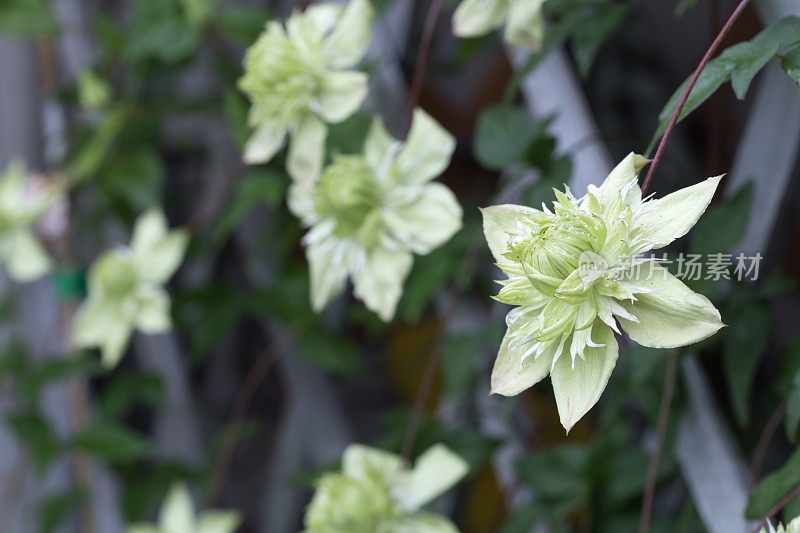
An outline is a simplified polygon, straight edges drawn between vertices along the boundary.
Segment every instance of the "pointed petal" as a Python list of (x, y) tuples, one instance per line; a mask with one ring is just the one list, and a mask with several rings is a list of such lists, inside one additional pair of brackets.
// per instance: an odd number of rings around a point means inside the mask
[(461, 228), (462, 220), (462, 210), (455, 196), (450, 189), (440, 183), (432, 183), (425, 186), (420, 197), (397, 208), (384, 216), (385, 223), (396, 238), (417, 254), (426, 254), (446, 242)]
[(17, 282), (28, 282), (39, 278), (48, 272), (53, 264), (44, 248), (28, 230), (19, 230), (12, 234), (7, 267), (10, 277)]
[(159, 516), (159, 525), (162, 530), (171, 533), (194, 533), (194, 513), (192, 501), (186, 485), (176, 484), (171, 489), (161, 509)]
[(370, 42), (372, 21), (374, 17), (374, 9), (368, 0), (351, 0), (336, 23), (332, 32), (326, 42), (326, 54), (330, 65), (335, 68), (344, 68), (352, 66), (361, 60)]
[(603, 325), (596, 325), (593, 329), (594, 343), (605, 345), (601, 347), (587, 347), (584, 352), (584, 359), (577, 358), (573, 369), (571, 357), (560, 357), (551, 371), (551, 378), (561, 422), (567, 432), (597, 403), (616, 364), (618, 353), (618, 345), (613, 333), (609, 328)]
[(422, 109), (417, 108), (414, 112), (411, 128), (407, 139), (396, 160), (396, 168), (400, 182), (409, 185), (425, 183), (439, 176), (449, 165), (456, 144), (455, 138)]
[(453, 33), (459, 37), (471, 37), (485, 34), (501, 26), (508, 13), (508, 0), (463, 0), (456, 9), (453, 18)]
[(547, 376), (550, 370), (555, 352), (555, 345), (533, 359), (529, 357), (523, 362), (527, 352), (533, 347), (530, 343), (518, 345), (512, 341), (514, 332), (520, 327), (519, 321), (515, 321), (509, 328), (501, 344), (493, 369), (491, 379), (491, 392), (505, 396), (514, 396), (531, 387)]
[(365, 73), (352, 71), (344, 71), (342, 72), (331, 72), (326, 75), (321, 82), (320, 91), (316, 106), (313, 108), (324, 121), (331, 123), (339, 123), (346, 119), (358, 110), (366, 97), (368, 90), (368, 77)]
[(288, 172), (293, 179), (308, 185), (315, 183), (319, 177), (324, 159), (325, 141), (327, 134), (327, 128), (324, 123), (311, 113), (307, 113), (293, 132), (286, 164)]
[(354, 290), (355, 296), (363, 301), (368, 308), (377, 313), (382, 320), (387, 322), (392, 319), (403, 290), (403, 285), (413, 263), (413, 255), (409, 252), (402, 250), (389, 250), (379, 247), (369, 252), (365, 266), (353, 276)]
[(507, 247), (509, 239), (509, 233), (516, 231), (517, 227), (517, 222), (522, 216), (538, 213), (538, 211), (529, 207), (510, 204), (506, 204), (487, 207), (482, 209), (483, 225), (484, 234), (490, 249), (496, 261), (501, 262), (507, 261), (503, 254), (507, 251)]
[[(376, 172), (380, 170), (385, 166), (393, 162), (392, 155), (397, 155), (390, 153), (394, 146), (401, 144), (397, 140), (393, 138), (386, 129), (382, 118), (377, 116), (373, 119), (365, 141), (364, 150), (364, 156), (366, 161)], [(387, 161), (387, 157), (391, 158)]]
[(166, 218), (159, 210), (151, 209), (139, 217), (134, 228), (131, 244), (134, 265), (141, 279), (158, 283), (162, 283), (168, 280), (179, 267), (184, 257), (189, 241), (189, 233), (184, 229), (179, 229), (168, 231)]
[(248, 140), (245, 146), (243, 158), (244, 162), (248, 164), (257, 164), (269, 162), (274, 156), (284, 145), (286, 136), (286, 132), (278, 129), (271, 125), (263, 125), (257, 129)]
[(469, 469), (467, 463), (459, 456), (443, 445), (437, 444), (430, 448), (418, 458), (412, 470), (403, 472), (394, 484), (392, 492), (403, 510), (407, 512), (414, 512), (458, 483), (467, 473)]
[(642, 212), (635, 219), (635, 225), (644, 228), (643, 237), (657, 244), (654, 248), (660, 248), (685, 235), (695, 224), (705, 211), (712, 199), (720, 181), (723, 176), (716, 176), (695, 185), (679, 190), (660, 199), (647, 201), (641, 207)]
[(328, 34), (332, 29), (341, 16), (344, 9), (344, 6), (328, 2), (309, 5), (304, 12), (304, 16), (314, 23), (320, 34)]
[(335, 253), (335, 247), (346, 245), (336, 242), (335, 238), (328, 238), (308, 245), (306, 253), (309, 264), (310, 276), (310, 297), (313, 310), (319, 312), (344, 290), (347, 277), (349, 273), (348, 253), (340, 255)]
[(624, 195), (623, 202), (628, 205), (637, 205), (641, 198), (641, 191), (638, 185), (638, 171), (648, 161), (641, 156), (631, 152), (614, 168), (600, 187), (589, 186), (589, 190), (606, 210), (615, 204), (620, 195)]
[(720, 319), (720, 313), (706, 297), (694, 292), (660, 265), (649, 261), (641, 265), (637, 283), (655, 292), (637, 295), (636, 302), (620, 302), (620, 304), (639, 320), (635, 322), (619, 317), (620, 323), (631, 339), (644, 346), (658, 348), (672, 348), (695, 343), (712, 335), (724, 325)]
[(518, 46), (538, 51), (541, 47), (545, 31), (542, 7), (544, 0), (528, 0), (524, 1), (515, 1), (511, 2), (505, 33), (505, 38), (508, 43)]
[(402, 468), (402, 461), (398, 456), (380, 449), (358, 444), (351, 444), (345, 451), (342, 458), (342, 472), (349, 477), (373, 482), (377, 481), (381, 484), (388, 484)]
[(154, 334), (163, 333), (172, 329), (172, 322), (170, 312), (170, 299), (167, 293), (161, 288), (156, 288), (150, 287), (140, 291), (138, 296), (139, 306), (139, 310), (136, 319), (136, 327), (145, 334)]

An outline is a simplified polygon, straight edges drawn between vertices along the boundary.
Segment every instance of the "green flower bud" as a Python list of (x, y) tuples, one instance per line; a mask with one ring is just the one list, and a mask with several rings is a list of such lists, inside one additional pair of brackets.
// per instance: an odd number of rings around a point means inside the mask
[(381, 190), (373, 170), (361, 156), (339, 156), (323, 173), (314, 193), (315, 206), (320, 216), (333, 218), (336, 222), (336, 235), (347, 236), (359, 230), (372, 210), (381, 205)]

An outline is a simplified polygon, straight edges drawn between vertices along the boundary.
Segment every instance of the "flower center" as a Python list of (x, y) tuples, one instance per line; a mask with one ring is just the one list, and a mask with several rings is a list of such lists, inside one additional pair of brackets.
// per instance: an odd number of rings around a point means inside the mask
[(296, 44), (276, 30), (269, 30), (249, 51), (245, 61), (245, 74), (240, 81), (240, 89), (247, 94), (253, 103), (249, 119), (252, 127), (267, 122), (273, 124), (278, 128), (287, 129), (297, 122), (309, 108), (317, 93), (321, 76), (321, 49), (319, 61), (300, 50)]
[(356, 156), (339, 156), (324, 170), (315, 192), (315, 206), (318, 213), (324, 217), (333, 218), (337, 224), (336, 233), (341, 236), (353, 234), (361, 229), (371, 212), (380, 205), (381, 199), (380, 189), (372, 169), (363, 158)]

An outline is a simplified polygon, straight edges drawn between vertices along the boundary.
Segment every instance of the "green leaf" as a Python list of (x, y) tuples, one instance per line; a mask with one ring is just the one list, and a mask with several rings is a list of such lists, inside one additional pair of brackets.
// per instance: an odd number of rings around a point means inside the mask
[(130, 372), (116, 378), (106, 386), (103, 392), (100, 407), (102, 417), (107, 420), (118, 418), (126, 415), (131, 408), (137, 404), (143, 404), (153, 408), (161, 404), (164, 394), (163, 382), (157, 375)]
[(51, 8), (50, 3), (44, 0), (0, 0), (0, 33), (23, 37), (47, 37), (56, 34), (59, 29), (58, 21)]
[(731, 84), (738, 99), (743, 100), (752, 80), (755, 76), (774, 56), (777, 51), (778, 43), (774, 42), (759, 41), (754, 43), (744, 43), (730, 48), (726, 51), (725, 60), (733, 62), (733, 69), (731, 75)]
[(180, 2), (176, 0), (137, 0), (133, 9), (133, 20), (125, 49), (125, 54), (128, 59), (135, 61), (154, 59), (170, 64), (182, 61), (190, 57), (196, 50), (200, 42), (200, 31), (185, 20)]
[(798, 430), (800, 430), (800, 370), (795, 375), (792, 383), (792, 387), (787, 398), (787, 404), (785, 418), (785, 423), (787, 438), (793, 444), (797, 442)]
[(630, 6), (622, 3), (609, 3), (598, 8), (591, 19), (591, 23), (582, 24), (577, 26), (573, 44), (574, 54), (580, 76), (584, 79), (588, 77), (591, 67), (600, 48), (626, 20), (630, 11)]
[(751, 491), (745, 514), (748, 519), (759, 519), (765, 516), (770, 509), (788, 492), (800, 483), (800, 448), (796, 448), (784, 465), (778, 470), (762, 479)]
[(729, 252), (741, 239), (744, 234), (749, 216), (754, 190), (754, 185), (751, 180), (733, 196), (729, 197), (710, 207), (691, 231), (689, 249), (691, 253), (705, 255), (722, 252)]
[(123, 426), (108, 422), (100, 422), (82, 431), (74, 437), (73, 444), (85, 452), (113, 463), (127, 463), (141, 458), (147, 454), (150, 448), (148, 441), (138, 434)]
[(271, 18), (271, 14), (265, 9), (259, 6), (243, 6), (232, 6), (225, 10), (222, 14), (219, 21), (220, 28), (223, 33), (242, 46), (248, 46), (255, 41), (264, 28), (267, 21)]
[(781, 66), (788, 76), (796, 83), (800, 86), (800, 45), (787, 53), (781, 61)]
[(345, 337), (318, 330), (308, 330), (297, 337), (301, 355), (310, 362), (322, 369), (350, 378), (361, 378), (367, 374), (356, 346)]
[(39, 473), (43, 473), (51, 463), (61, 452), (63, 448), (47, 422), (36, 412), (24, 412), (10, 415), (5, 418), (5, 424), (11, 429), (18, 440), (24, 444), (30, 454)]
[(139, 212), (160, 204), (161, 200), (162, 181), (165, 174), (165, 168), (160, 156), (152, 146), (140, 146), (119, 152), (109, 159), (104, 171), (98, 177), (98, 185), (108, 196), (121, 200), (134, 212)]
[(51, 533), (57, 530), (58, 526), (64, 521), (72, 510), (85, 500), (85, 492), (79, 489), (71, 489), (64, 492), (56, 494), (47, 498), (41, 505), (39, 512), (39, 517), (41, 529), (44, 533)]
[(676, 6), (674, 12), (676, 16), (681, 16), (687, 12), (695, 7), (697, 3), (697, 0), (681, 0)]
[(523, 161), (528, 150), (538, 134), (536, 126), (526, 110), (515, 106), (499, 105), (486, 109), (479, 118), (475, 133), (474, 150), (477, 160), (484, 166), (492, 170), (500, 170)]
[(224, 240), (249, 213), (258, 206), (262, 204), (273, 207), (277, 205), (282, 201), (288, 182), (287, 175), (272, 171), (266, 167), (249, 172), (237, 182), (233, 198), (226, 208), (216, 228), (215, 240), (220, 241)]
[(750, 415), (751, 393), (754, 377), (760, 361), (768, 346), (771, 327), (771, 314), (767, 308), (752, 302), (735, 311), (728, 311), (727, 320), (736, 326), (726, 329), (723, 348), (723, 360), (726, 379), (734, 413), (738, 424), (742, 427), (749, 425)]

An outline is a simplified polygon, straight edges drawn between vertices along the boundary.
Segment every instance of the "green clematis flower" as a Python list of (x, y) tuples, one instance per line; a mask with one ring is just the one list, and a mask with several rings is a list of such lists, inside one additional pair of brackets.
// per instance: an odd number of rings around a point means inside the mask
[(501, 344), (492, 375), (492, 392), (508, 396), (516, 395), (550, 374), (561, 421), (567, 431), (597, 402), (617, 361), (618, 349), (614, 333), (620, 333), (617, 321), (633, 340), (647, 347), (670, 348), (687, 345), (707, 338), (723, 326), (718, 311), (707, 298), (692, 291), (655, 261), (637, 256), (661, 247), (686, 234), (707, 208), (722, 177), (715, 177), (657, 200), (642, 199), (636, 173), (648, 161), (632, 153), (615, 168), (600, 187), (590, 186), (587, 195), (579, 201), (568, 190), (557, 192), (553, 210), (510, 205), (493, 206), (483, 210), (485, 236), (499, 267), (508, 275), (495, 299), (516, 307), (507, 314), (507, 332)]
[(545, 30), (542, 8), (545, 0), (463, 0), (456, 9), (453, 20), (453, 32), (460, 37), (472, 37), (484, 35), (500, 27), (505, 23), (505, 41), (510, 44), (535, 50), (540, 50), (544, 38)]
[(326, 3), (310, 6), (305, 12), (293, 14), (284, 25), (277, 21), (270, 22), (258, 40), (248, 49), (244, 64), (245, 72), (238, 85), (252, 102), (248, 121), (255, 131), (247, 143), (244, 158), (247, 163), (267, 163), (285, 143), (288, 134), (292, 137), (287, 162), (288, 171), (296, 179), (308, 182), (317, 178), (322, 164), (327, 128), (326, 123), (338, 123), (352, 115), (361, 105), (367, 94), (367, 74), (346, 69), (360, 62), (369, 43), (374, 12), (369, 0), (351, 0), (346, 7)]
[(61, 186), (53, 185), (37, 189), (28, 186), (25, 167), (22, 162), (16, 161), (10, 164), (0, 179), (0, 259), (5, 263), (10, 277), (17, 282), (26, 282), (35, 280), (48, 272), (53, 264), (44, 248), (34, 236), (33, 226), (49, 210), (65, 198)]
[(305, 533), (458, 533), (455, 527), (446, 517), (420, 510), (423, 506), (445, 492), (466, 475), (469, 466), (459, 457), (443, 445), (435, 445), (419, 457), (413, 469), (405, 468), (399, 456), (377, 449), (361, 445), (350, 445), (344, 453), (341, 473), (324, 474), (318, 482), (315, 494), (305, 514)]
[(128, 527), (128, 533), (233, 533), (241, 522), (241, 518), (237, 512), (231, 511), (208, 511), (196, 518), (190, 494), (185, 485), (177, 484), (172, 487), (160, 510), (158, 525), (137, 524)]
[(88, 298), (78, 309), (73, 323), (72, 340), (75, 346), (83, 348), (100, 347), (102, 351), (102, 362), (107, 367), (115, 367), (122, 356), (134, 329), (150, 334), (162, 333), (171, 329), (170, 304), (169, 296), (162, 286), (178, 268), (183, 258), (189, 239), (189, 233), (183, 229), (168, 231), (166, 219), (161, 211), (151, 210), (141, 216), (136, 222), (130, 247), (119, 247), (106, 252), (100, 256), (90, 270), (88, 280)]
[(426, 254), (450, 239), (461, 227), (462, 211), (453, 193), (444, 185), (430, 182), (447, 167), (455, 147), (455, 139), (422, 110), (416, 110), (407, 142), (401, 143), (390, 136), (379, 118), (374, 120), (368, 134), (362, 155), (339, 155), (324, 171), (318, 181), (308, 184), (295, 182), (289, 190), (289, 208), (310, 230), (303, 239), (310, 267), (312, 307), (318, 312), (343, 290), (349, 274), (353, 278), (354, 294), (385, 321), (392, 319), (402, 292), (403, 284), (413, 264), (413, 253)]
[(779, 524), (777, 529), (770, 523), (768, 523), (768, 530), (762, 527), (759, 533), (800, 533), (800, 516), (791, 521), (788, 525), (784, 527), (783, 524)]

